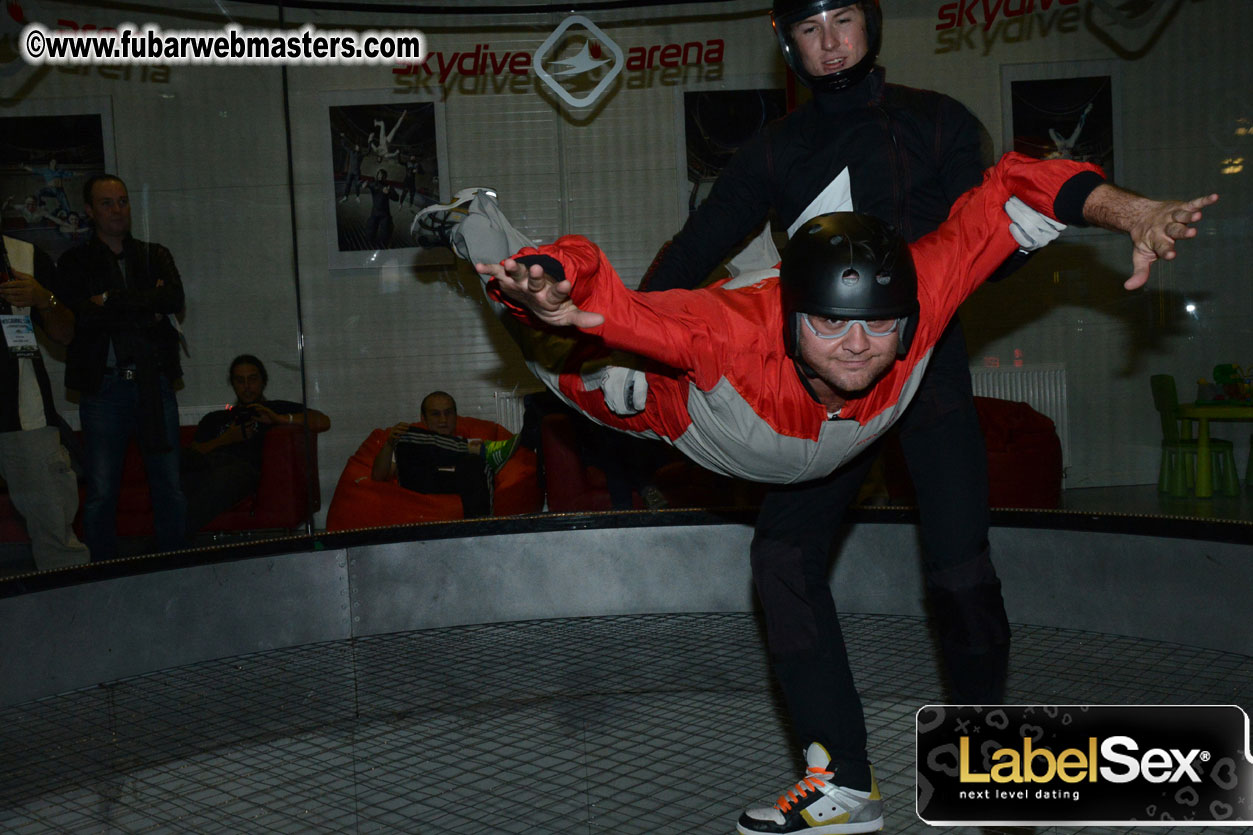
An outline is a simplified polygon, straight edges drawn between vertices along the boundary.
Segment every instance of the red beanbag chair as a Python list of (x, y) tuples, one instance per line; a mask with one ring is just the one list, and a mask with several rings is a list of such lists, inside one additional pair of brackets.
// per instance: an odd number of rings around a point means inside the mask
[(974, 401), (984, 436), (988, 459), (989, 491), (989, 506), (1003, 508), (1057, 508), (1060, 504), (1063, 475), (1063, 458), (1060, 440), (1052, 420), (1025, 403), (975, 396)]
[[(989, 506), (995, 508), (1055, 508), (1060, 505), (1063, 475), (1063, 458), (1060, 440), (1053, 421), (1026, 403), (976, 396), (973, 400), (979, 420), (986, 449), (989, 484)], [(916, 497), (898, 437), (892, 432), (882, 450), (883, 471), (891, 501), (908, 504), (916, 503)]]
[[(327, 531), (435, 521), (463, 519), (461, 498), (455, 494), (423, 494), (404, 489), (394, 479), (379, 483), (370, 478), (374, 459), (385, 443), (388, 430), (376, 428), (349, 459), (337, 484), (327, 515)], [(495, 477), (493, 515), (504, 516), (538, 512), (542, 506), (542, 497), (537, 478), (537, 460), (533, 451), (519, 445), (510, 459)], [(455, 434), (466, 438), (492, 441), (509, 439), (513, 434), (498, 423), (459, 415)]]

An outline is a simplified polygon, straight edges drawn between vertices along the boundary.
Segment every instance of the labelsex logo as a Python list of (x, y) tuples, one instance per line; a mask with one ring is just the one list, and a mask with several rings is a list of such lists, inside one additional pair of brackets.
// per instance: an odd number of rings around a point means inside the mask
[[(537, 49), (533, 57), (533, 65), (536, 75), (555, 93), (570, 106), (579, 108), (592, 106), (610, 86), (623, 68), (625, 59), (622, 49), (591, 21), (584, 16), (575, 15), (564, 20)], [(586, 33), (582, 45), (572, 56), (565, 58), (549, 57), (565, 39), (566, 33), (574, 26), (580, 26)], [(558, 79), (577, 80), (581, 76), (599, 71), (609, 65), (590, 92), (577, 96)], [(600, 58), (602, 50), (608, 50), (612, 58)]]
[[(1185, 753), (1175, 748), (1151, 748), (1138, 757), (1129, 756), (1128, 752), (1138, 752), (1140, 747), (1136, 740), (1128, 736), (1118, 735), (1106, 739), (1098, 746), (1097, 736), (1089, 737), (1086, 752), (1076, 747), (1067, 748), (1056, 755), (1046, 748), (1034, 748), (1030, 738), (1024, 738), (1021, 753), (1012, 748), (999, 748), (990, 758), (998, 763), (988, 772), (974, 771), (970, 764), (969, 737), (960, 737), (960, 782), (965, 783), (1047, 783), (1056, 778), (1067, 783), (1096, 782), (1099, 777), (1114, 783), (1129, 783), (1142, 777), (1149, 783), (1178, 782), (1185, 779), (1198, 784), (1202, 779), (1194, 764), (1197, 759), (1205, 763), (1211, 759), (1209, 752), (1194, 748)], [(1101, 765), (1102, 757), (1122, 767)]]

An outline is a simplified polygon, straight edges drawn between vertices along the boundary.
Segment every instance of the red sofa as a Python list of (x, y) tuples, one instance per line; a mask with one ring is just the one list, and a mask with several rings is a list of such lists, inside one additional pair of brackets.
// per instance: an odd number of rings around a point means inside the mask
[[(393, 479), (386, 482), (373, 481), (371, 475), (374, 459), (385, 443), (388, 429), (374, 429), (346, 464), (337, 485), (328, 511), (326, 525), (328, 531), (462, 519), (463, 513), (460, 496), (454, 494), (422, 494), (403, 488)], [(537, 458), (529, 448), (518, 446), (505, 466), (494, 477), (493, 516), (506, 516), (538, 512), (542, 507), (542, 497), (537, 478)], [(458, 416), (456, 434), (465, 438), (493, 441), (511, 438), (513, 434), (497, 423), (467, 416)]]
[[(211, 520), (204, 531), (231, 531), (299, 528), (320, 506), (316, 435), (307, 457), (304, 428), (297, 426), (275, 426), (266, 433), (263, 443), (262, 472), (258, 492)], [(119, 536), (145, 536), (153, 533), (152, 505), (142, 458), (137, 445), (132, 441), (126, 452), (117, 513), (117, 528)], [(12, 505), (6, 485), (0, 492), (0, 541), (29, 542), (25, 526)], [(180, 442), (184, 447), (194, 438), (196, 426), (180, 426)], [(80, 507), (86, 487), (80, 484)], [(308, 473), (314, 473), (312, 480), (307, 478)]]

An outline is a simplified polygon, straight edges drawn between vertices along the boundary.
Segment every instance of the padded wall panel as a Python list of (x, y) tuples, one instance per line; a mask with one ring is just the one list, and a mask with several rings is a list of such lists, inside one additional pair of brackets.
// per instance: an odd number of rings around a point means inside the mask
[[(743, 524), (580, 530), (447, 539), (258, 558), (77, 585), (0, 598), (0, 631), (9, 636), (0, 648), (0, 668), (22, 674), (0, 677), (0, 704), (9, 704), (156, 669), (277, 647), (431, 627), (540, 618), (664, 612), (751, 611), (754, 605), (748, 566), (749, 528)], [(1011, 622), (1120, 634), (1245, 654), (1253, 644), (1253, 628), (1247, 616), (1247, 589), (1253, 586), (1253, 565), (1246, 546), (1193, 540), (995, 527), (990, 538)], [(919, 616), (923, 611), (915, 529), (901, 524), (860, 524), (848, 530), (830, 580), (841, 611)]]
[(172, 570), (83, 584), (0, 599), (0, 631), (8, 637), (0, 646), (0, 668), (9, 672), (0, 679), (0, 703), (11, 704), (54, 693), (173, 666), (270, 649), (340, 639), (350, 635), (350, 607), (344, 552), (322, 551)]

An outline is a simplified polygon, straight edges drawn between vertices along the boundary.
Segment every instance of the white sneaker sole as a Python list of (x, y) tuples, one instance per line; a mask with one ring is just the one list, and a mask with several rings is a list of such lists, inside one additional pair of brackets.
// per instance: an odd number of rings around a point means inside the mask
[(426, 215), (441, 211), (447, 211), (467, 205), (480, 193), (484, 193), (495, 198), (496, 192), (491, 189), (478, 187), (459, 190), (450, 202), (442, 204), (433, 204), (418, 211), (414, 221)]
[[(812, 826), (807, 829), (797, 830), (797, 835), (857, 835), (861, 832), (876, 832), (883, 829), (883, 820), (881, 816), (876, 819), (859, 821), (854, 824), (828, 824), (821, 826)], [(761, 830), (744, 829), (742, 825), (736, 824), (736, 830), (739, 835), (764, 835)]]
[[(798, 830), (797, 835), (854, 835), (882, 831), (884, 824), (882, 817), (875, 820), (852, 823), (842, 823), (825, 825)], [(763, 835), (763, 831), (748, 830), (737, 824), (736, 830), (739, 835)]]

